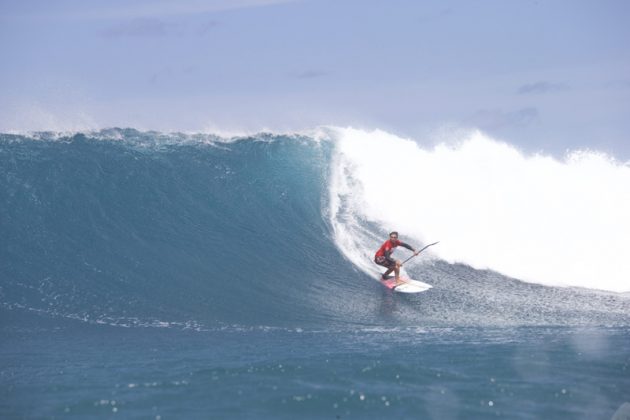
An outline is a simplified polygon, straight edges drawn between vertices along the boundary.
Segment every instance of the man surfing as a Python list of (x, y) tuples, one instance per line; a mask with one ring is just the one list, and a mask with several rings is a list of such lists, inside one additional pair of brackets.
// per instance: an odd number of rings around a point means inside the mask
[(415, 257), (417, 255), (421, 252), (416, 250), (411, 246), (398, 240), (398, 232), (393, 231), (389, 235), (389, 239), (383, 243), (375, 255), (374, 262), (377, 264), (387, 268), (387, 271), (380, 277), (383, 281), (387, 280), (387, 276), (394, 270), (396, 285), (404, 283), (400, 280), (400, 268), (402, 264), (400, 260), (394, 260), (391, 256), (397, 246), (401, 246), (406, 248), (413, 252)]

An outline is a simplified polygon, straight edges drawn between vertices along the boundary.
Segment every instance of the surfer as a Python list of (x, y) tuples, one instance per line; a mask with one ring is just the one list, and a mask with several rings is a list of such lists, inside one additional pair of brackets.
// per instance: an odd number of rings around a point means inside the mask
[(387, 270), (381, 277), (382, 280), (387, 280), (387, 276), (393, 271), (395, 274), (396, 285), (402, 283), (399, 278), (400, 268), (402, 264), (400, 260), (394, 260), (391, 256), (396, 247), (401, 246), (406, 248), (413, 252), (415, 257), (417, 255), (421, 252), (416, 250), (411, 246), (398, 240), (398, 232), (393, 231), (389, 235), (389, 239), (383, 243), (375, 255), (374, 262), (377, 264), (387, 268)]

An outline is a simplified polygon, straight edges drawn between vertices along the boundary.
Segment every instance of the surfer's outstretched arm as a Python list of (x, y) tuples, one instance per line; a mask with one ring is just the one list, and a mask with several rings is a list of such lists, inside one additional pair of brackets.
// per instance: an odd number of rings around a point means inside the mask
[(415, 249), (410, 245), (406, 243), (400, 242), (400, 246), (404, 247), (413, 252), (414, 252), (414, 254), (416, 253)]

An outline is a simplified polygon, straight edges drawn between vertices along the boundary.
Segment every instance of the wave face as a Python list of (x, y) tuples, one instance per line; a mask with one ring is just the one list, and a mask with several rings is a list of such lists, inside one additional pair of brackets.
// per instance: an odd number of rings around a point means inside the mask
[[(527, 159), (503, 145), (472, 140), (455, 149), (424, 150), (417, 144), (381, 133), (328, 129), (315, 136), (265, 134), (229, 140), (209, 135), (167, 134), (114, 129), (74, 135), (0, 135), (0, 304), (5, 312), (17, 316), (31, 312), (52, 319), (67, 319), (129, 327), (142, 326), (196, 328), (243, 326), (318, 327), (391, 325), (527, 325), (531, 324), (630, 325), (629, 297), (622, 294), (527, 284), (499, 273), (540, 283), (554, 282), (621, 291), (616, 271), (630, 273), (622, 260), (600, 259), (588, 235), (592, 227), (582, 220), (579, 231), (589, 239), (588, 260), (570, 260), (589, 273), (589, 266), (600, 270), (595, 277), (582, 276), (562, 253), (549, 258), (564, 243), (549, 231), (559, 219), (540, 219), (543, 238), (523, 228), (528, 222), (510, 229), (508, 217), (534, 217), (532, 203), (524, 213), (503, 213), (518, 207), (516, 203), (502, 204), (500, 193), (517, 189), (509, 175), (515, 162), (522, 162), (520, 180), (529, 179), (539, 167), (548, 167), (554, 180), (568, 170), (564, 183), (579, 175), (581, 186), (594, 171), (603, 170), (604, 185), (626, 176), (627, 168), (602, 160), (561, 163), (544, 158)], [(429, 258), (420, 258), (408, 267), (409, 274), (436, 286), (429, 292), (414, 296), (393, 296), (367, 275), (377, 272), (369, 259), (392, 226), (417, 247), (425, 241), (441, 240)], [(499, 186), (480, 185), (483, 179), (501, 168), (500, 163), (482, 170), (465, 159), (490, 152), (512, 156)], [(580, 208), (563, 207), (556, 212), (576, 221), (599, 208), (582, 203)], [(598, 196), (623, 211), (625, 191), (617, 190), (620, 200), (601, 187)], [(540, 247), (544, 239), (552, 243), (542, 248), (547, 257), (523, 252), (535, 239)], [(628, 222), (608, 213), (608, 218), (623, 234)], [(533, 193), (523, 186), (506, 201)], [(455, 187), (456, 174), (466, 185)]]

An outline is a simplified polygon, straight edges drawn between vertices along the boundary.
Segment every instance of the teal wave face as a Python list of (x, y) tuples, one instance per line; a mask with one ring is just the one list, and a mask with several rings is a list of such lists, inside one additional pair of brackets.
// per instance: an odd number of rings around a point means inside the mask
[(322, 216), (328, 146), (302, 139), (277, 136), (244, 139), (228, 143), (198, 142), (156, 141), (154, 136), (133, 131), (122, 132), (123, 140), (97, 139), (84, 135), (44, 141), (13, 137), (1, 143), (2, 238), (2, 300), (8, 305), (61, 316), (119, 324), (154, 323), (164, 319), (177, 323), (252, 323), (275, 324), (302, 319), (306, 322), (322, 309), (312, 307), (320, 284), (335, 272), (345, 278), (356, 275), (350, 268), (339, 270), (342, 258), (329, 240), (328, 227)]

